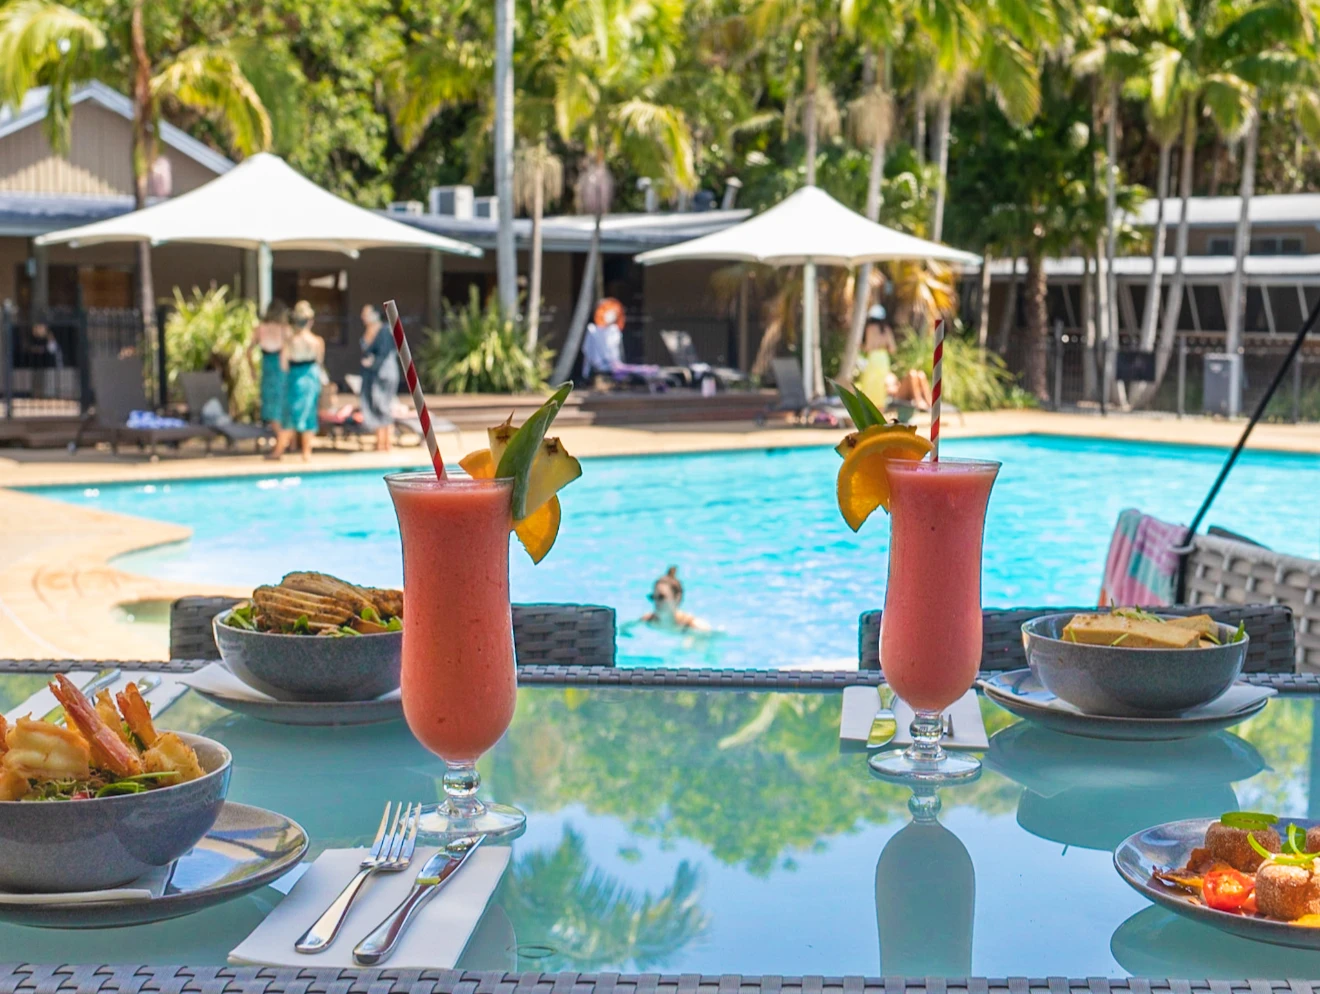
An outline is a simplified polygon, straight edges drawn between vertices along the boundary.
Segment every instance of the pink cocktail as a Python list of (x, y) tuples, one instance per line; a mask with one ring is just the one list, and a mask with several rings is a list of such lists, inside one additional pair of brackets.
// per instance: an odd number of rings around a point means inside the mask
[(902, 754), (875, 757), (871, 767), (886, 775), (945, 781), (974, 777), (981, 766), (975, 759), (947, 755), (940, 746), (942, 712), (966, 693), (976, 680), (982, 652), (981, 573), (983, 529), (988, 500), (1000, 466), (999, 462), (952, 460), (921, 462), (895, 459), (888, 463), (891, 523), (888, 583), (881, 627), (880, 656), (886, 683), (914, 710), (913, 745)]
[(480, 802), (476, 760), (499, 740), (513, 719), (517, 691), (509, 589), (509, 540), (513, 481), (509, 479), (440, 479), (429, 473), (392, 474), (386, 478), (400, 527), (404, 568), (402, 698), (407, 725), (420, 742), (446, 762), (446, 801), (425, 815), (421, 828), (429, 834), (450, 837), (478, 833), (501, 834), (520, 830), (526, 819), (516, 808)]

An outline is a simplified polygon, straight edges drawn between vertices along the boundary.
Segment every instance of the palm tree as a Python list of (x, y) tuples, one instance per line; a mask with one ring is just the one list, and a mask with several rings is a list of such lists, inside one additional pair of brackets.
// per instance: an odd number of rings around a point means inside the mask
[(609, 208), (614, 185), (606, 161), (621, 158), (670, 193), (691, 190), (695, 184), (692, 135), (682, 108), (658, 98), (663, 94), (683, 39), (683, 0), (654, 0), (646, 5), (624, 0), (566, 0), (548, 17), (536, 39), (528, 38), (534, 72), (543, 74), (550, 90), (557, 130), (562, 141), (580, 146), (584, 153), (584, 167), (578, 185), (580, 205), (595, 217), (593, 236), (577, 305), (552, 376), (557, 382), (569, 376), (578, 355), (599, 270), (601, 218)]
[(520, 211), (529, 211), (532, 219), (530, 270), (526, 325), (527, 351), (532, 352), (537, 345), (540, 315), (542, 270), (542, 222), (545, 205), (557, 202), (563, 195), (563, 162), (551, 150), (543, 139), (536, 144), (519, 150), (515, 162), (513, 188), (514, 206)]
[[(878, 221), (882, 204), (882, 191), (887, 145), (893, 126), (894, 113), (891, 86), (892, 63), (889, 49), (901, 36), (904, 22), (902, 0), (850, 0), (843, 6), (843, 24), (848, 33), (869, 43), (863, 62), (863, 92), (848, 105), (848, 120), (851, 136), (856, 146), (869, 149), (869, 166), (865, 213), (869, 220)], [(864, 262), (856, 274), (851, 322), (838, 373), (840, 382), (850, 382), (855, 369), (871, 298), (872, 265)]]
[[(1239, 35), (1248, 40), (1247, 53), (1234, 62), (1235, 73), (1250, 87), (1250, 101), (1243, 144), (1240, 189), (1241, 206), (1235, 237), (1235, 265), (1231, 286), (1225, 351), (1235, 355), (1240, 347), (1245, 304), (1245, 263), (1250, 241), (1250, 202), (1254, 193), (1261, 110), (1266, 107), (1293, 115), (1298, 130), (1313, 144), (1320, 140), (1320, 61), (1309, 20), (1309, 11), (1286, 0), (1276, 3), (1265, 2), (1248, 9), (1240, 18)], [(1230, 414), (1239, 413), (1239, 384), (1235, 383), (1230, 392)]]
[[(1105, 128), (1105, 150), (1096, 149), (1097, 175), (1104, 175), (1105, 216), (1102, 230), (1097, 238), (1094, 253), (1097, 263), (1094, 295), (1098, 337), (1104, 356), (1097, 389), (1108, 401), (1110, 389), (1123, 389), (1114, 379), (1118, 325), (1117, 288), (1113, 266), (1118, 240), (1117, 202), (1118, 198), (1118, 133), (1121, 89), (1124, 80), (1138, 74), (1141, 64), (1140, 51), (1130, 38), (1139, 24), (1126, 9), (1119, 9), (1122, 0), (1101, 0), (1081, 7), (1076, 18), (1078, 50), (1073, 58), (1071, 68), (1075, 75), (1095, 78), (1100, 92), (1093, 118), (1096, 123), (1103, 120)], [(1088, 338), (1088, 368), (1098, 366), (1091, 354), (1093, 346)]]
[(1052, 4), (1045, 0), (1020, 0), (1011, 4), (972, 3), (967, 0), (936, 0), (918, 7), (916, 18), (918, 29), (929, 37), (933, 44), (933, 86), (937, 101), (933, 151), (940, 178), (933, 205), (930, 238), (942, 239), (946, 199), (952, 107), (955, 100), (962, 96), (971, 77), (979, 75), (1009, 121), (1022, 127), (1038, 113), (1041, 99), (1038, 67), (1024, 40), (1044, 47), (1058, 35), (1058, 22)]
[[(151, 169), (157, 157), (158, 124), (164, 104), (179, 104), (217, 123), (236, 152), (245, 156), (269, 148), (272, 138), (271, 122), (264, 105), (241, 66), (237, 51), (223, 42), (197, 44), (169, 54), (149, 51), (146, 0), (132, 0), (125, 20), (94, 21), (53, 0), (12, 0), (0, 8), (0, 104), (16, 107), (32, 86), (49, 85), (46, 133), (54, 148), (68, 149), (71, 93), (77, 84), (102, 75), (127, 77), (133, 106), (132, 169), (136, 209), (147, 206)], [(155, 323), (155, 301), (149, 244), (139, 242), (139, 292), (144, 329)], [(122, 64), (97, 57), (107, 52), (106, 38), (124, 39)], [(106, 7), (106, 15), (123, 15), (121, 7)]]
[(498, 294), (501, 306), (506, 315), (516, 315), (518, 302), (516, 249), (513, 226), (514, 194), (514, 74), (513, 70), (514, 26), (514, 0), (495, 0), (494, 131), (494, 167), (498, 220), (496, 245)]

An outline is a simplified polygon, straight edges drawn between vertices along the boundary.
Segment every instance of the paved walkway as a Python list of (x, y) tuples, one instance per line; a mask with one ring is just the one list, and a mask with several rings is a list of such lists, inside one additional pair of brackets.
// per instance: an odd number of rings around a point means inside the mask
[[(114, 557), (135, 549), (187, 540), (190, 531), (184, 527), (68, 505), (17, 491), (0, 489), (0, 656), (14, 658), (162, 658), (160, 638), (115, 619), (115, 606), (141, 601), (167, 601), (186, 594), (246, 593), (205, 584), (160, 581), (129, 574), (108, 564)], [(72, 457), (62, 451), (0, 450), (0, 486), (66, 485), (271, 474), (275, 466), (258, 456), (220, 454), (207, 458), (199, 450), (153, 463), (144, 458), (86, 451)], [(837, 429), (757, 427), (749, 423), (608, 428), (565, 426), (560, 433), (570, 451), (581, 456), (672, 453), (834, 444), (841, 435)], [(998, 412), (951, 419), (945, 430), (946, 438), (1037, 433), (1221, 446), (1234, 444), (1242, 424), (1208, 420), (1126, 416), (1109, 417), (1028, 412)], [(421, 449), (409, 447), (389, 453), (318, 450), (309, 464), (287, 458), (277, 471), (296, 473), (422, 465), (426, 459)], [(1262, 425), (1253, 433), (1251, 448), (1320, 453), (1320, 425)], [(461, 446), (451, 435), (440, 439), (445, 458), (452, 461), (483, 440), (468, 431)]]

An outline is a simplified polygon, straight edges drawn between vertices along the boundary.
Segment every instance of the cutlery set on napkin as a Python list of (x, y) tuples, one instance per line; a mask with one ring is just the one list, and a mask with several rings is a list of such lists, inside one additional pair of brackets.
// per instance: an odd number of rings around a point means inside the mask
[[(853, 686), (844, 688), (840, 728), (841, 742), (875, 748), (886, 746), (905, 747), (911, 744), (910, 725), (914, 716), (912, 710), (898, 698), (894, 700), (892, 710), (883, 706), (880, 688), (869, 686)], [(986, 750), (988, 741), (975, 689), (969, 691), (944, 712), (944, 734), (940, 745), (948, 749)]]

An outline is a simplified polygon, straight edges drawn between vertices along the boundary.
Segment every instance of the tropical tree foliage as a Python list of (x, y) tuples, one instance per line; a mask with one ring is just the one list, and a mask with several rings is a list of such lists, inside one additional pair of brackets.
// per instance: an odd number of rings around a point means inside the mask
[[(505, 156), (516, 211), (532, 217), (553, 208), (559, 191), (573, 210), (641, 210), (648, 192), (672, 207), (703, 191), (719, 199), (735, 176), (742, 183), (739, 206), (765, 208), (808, 181), (882, 222), (1000, 258), (1026, 259), (1028, 380), (1040, 392), (1042, 259), (1061, 250), (1086, 258), (1087, 347), (1116, 333), (1117, 305), (1108, 276), (1113, 254), (1126, 252), (1122, 212), (1147, 192), (1187, 195), (1296, 191), (1320, 186), (1320, 75), (1314, 5), (1307, 0), (513, 0), (513, 147)], [(430, 185), (466, 181), (489, 193), (494, 187), (496, 5), (478, 0), (270, 0), (248, 5), (226, 0), (10, 0), (0, 3), (0, 101), (12, 105), (33, 85), (50, 85), (48, 128), (55, 139), (68, 129), (70, 84), (95, 76), (134, 96), (142, 110), (137, 153), (139, 188), (145, 197), (154, 121), (167, 117), (235, 157), (272, 147), (318, 183), (372, 207), (391, 199), (423, 199)], [(1147, 251), (1166, 243), (1174, 261), (1168, 294), (1153, 273), (1141, 320), (1143, 341), (1166, 368), (1176, 332), (1188, 232), (1171, 201)], [(854, 362), (867, 308), (880, 299), (891, 306), (899, 273), (877, 267), (848, 275), (845, 307), (831, 307), (823, 330), (827, 353)], [(585, 269), (566, 353), (573, 353), (600, 282), (599, 250)], [(1014, 324), (989, 313), (984, 300), (975, 331), (980, 344), (1002, 349)], [(524, 330), (535, 337), (540, 318), (530, 300)], [(1088, 360), (1088, 388), (1094, 392), (1098, 369)], [(1244, 219), (1238, 247), (1250, 244)]]

